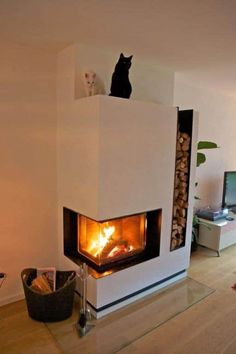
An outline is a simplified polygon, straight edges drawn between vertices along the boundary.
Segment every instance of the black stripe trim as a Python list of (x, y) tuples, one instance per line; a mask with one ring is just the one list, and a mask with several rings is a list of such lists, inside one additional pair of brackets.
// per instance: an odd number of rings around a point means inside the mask
[(94, 311), (98, 313), (105, 310), (122, 302), (137, 295), (150, 289), (171, 279), (187, 271), (185, 269), (172, 275), (146, 287), (139, 290), (133, 293), (115, 301), (108, 304), (99, 308), (96, 308), (88, 302), (88, 303)]

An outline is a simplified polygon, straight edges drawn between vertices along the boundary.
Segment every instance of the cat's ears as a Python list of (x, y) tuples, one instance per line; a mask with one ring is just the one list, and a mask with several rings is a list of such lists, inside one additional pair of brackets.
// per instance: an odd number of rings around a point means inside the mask
[(96, 76), (96, 73), (91, 71), (89, 72), (85, 72), (84, 75), (86, 79), (88, 79), (90, 75), (91, 78), (91, 75), (94, 80)]
[[(120, 56), (120, 58), (124, 58), (125, 57), (123, 53), (121, 53)], [(131, 60), (133, 56), (132, 54), (130, 57), (128, 57), (126, 58)]]

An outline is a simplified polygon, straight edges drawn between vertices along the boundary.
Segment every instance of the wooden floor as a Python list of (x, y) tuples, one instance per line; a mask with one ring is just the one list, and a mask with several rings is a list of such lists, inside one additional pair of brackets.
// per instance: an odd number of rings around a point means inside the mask
[[(215, 252), (201, 248), (192, 255), (189, 276), (193, 279), (215, 290), (214, 292), (186, 310), (173, 317), (147, 334), (143, 335), (117, 352), (121, 354), (135, 353), (156, 354), (178, 354), (236, 354), (236, 290), (231, 288), (236, 282), (236, 246), (232, 246), (221, 252), (221, 257), (217, 257)], [(51, 327), (39, 322), (34, 321), (29, 318), (24, 301), (20, 301), (0, 308), (0, 354), (7, 354), (11, 353), (18, 354), (39, 354), (43, 353), (48, 354), (61, 353), (80, 354), (95, 353), (87, 349), (85, 340), (83, 348), (70, 350), (71, 340), (60, 342), (52, 331), (57, 330), (57, 335), (63, 339), (63, 331), (72, 329), (60, 323), (52, 324)], [(112, 341), (112, 337), (117, 338), (118, 332), (109, 334), (109, 340)], [(139, 313), (138, 322), (143, 315)], [(147, 317), (143, 320), (148, 322)], [(99, 347), (99, 342), (95, 344)], [(106, 321), (109, 322), (109, 316)]]

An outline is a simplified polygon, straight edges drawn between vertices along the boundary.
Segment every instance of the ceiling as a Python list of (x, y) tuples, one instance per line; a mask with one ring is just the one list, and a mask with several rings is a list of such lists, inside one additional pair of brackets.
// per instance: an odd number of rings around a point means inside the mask
[(175, 71), (184, 73), (187, 77), (195, 78), (197, 84), (216, 88), (236, 96), (236, 0), (230, 0), (0, 0), (0, 42), (16, 42), (24, 45), (43, 48), (53, 51), (58, 51), (70, 44), (77, 42), (114, 49), (127, 55), (132, 54), (136, 57), (149, 59), (158, 65)]

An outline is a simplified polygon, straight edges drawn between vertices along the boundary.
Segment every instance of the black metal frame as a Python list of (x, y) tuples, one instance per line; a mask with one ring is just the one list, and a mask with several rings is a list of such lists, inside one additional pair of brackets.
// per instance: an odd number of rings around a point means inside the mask
[(120, 270), (151, 259), (159, 256), (160, 250), (161, 219), (162, 215), (162, 210), (160, 209), (155, 210), (146, 212), (147, 229), (146, 230), (146, 245), (145, 249), (141, 252), (137, 254), (99, 266), (94, 262), (90, 259), (83, 255), (78, 252), (78, 240), (77, 235), (78, 227), (77, 223), (78, 217), (78, 213), (69, 209), (65, 207), (63, 209), (63, 219), (64, 241), (64, 255), (66, 256), (74, 262), (79, 265), (82, 263), (86, 263), (90, 267), (99, 273), (102, 273), (109, 270)]

